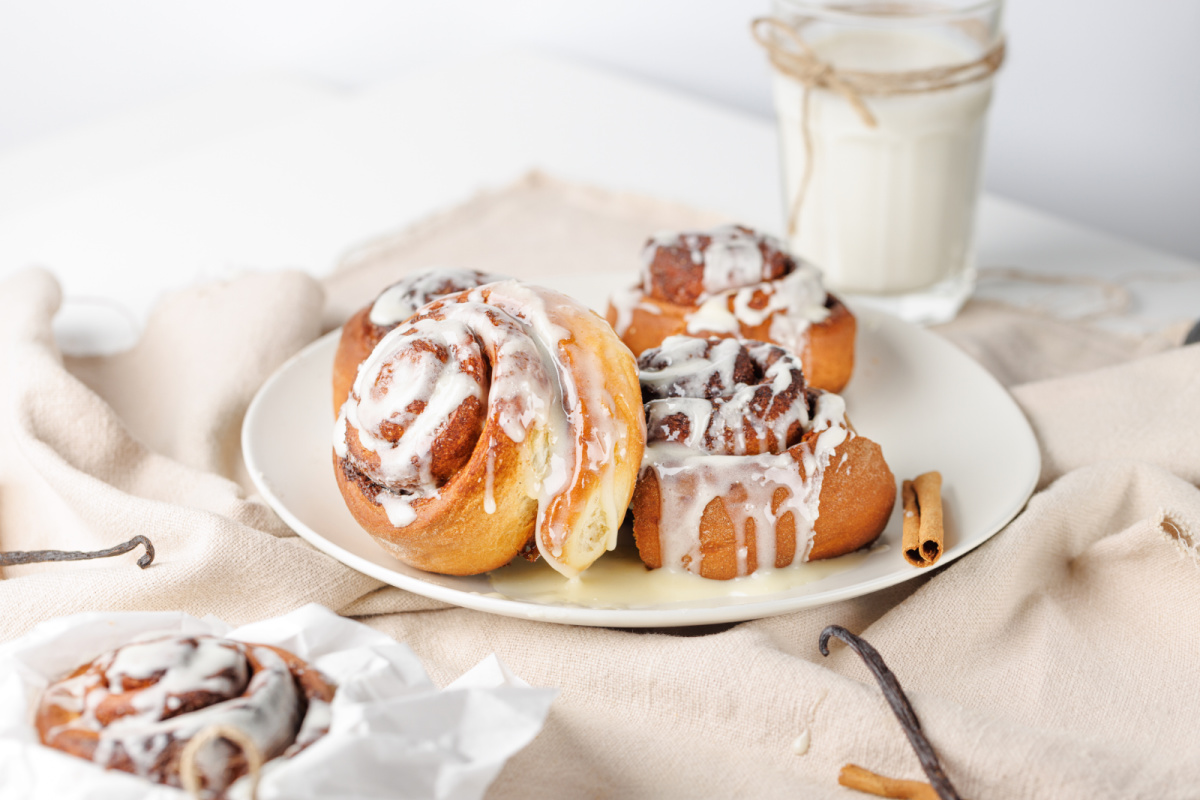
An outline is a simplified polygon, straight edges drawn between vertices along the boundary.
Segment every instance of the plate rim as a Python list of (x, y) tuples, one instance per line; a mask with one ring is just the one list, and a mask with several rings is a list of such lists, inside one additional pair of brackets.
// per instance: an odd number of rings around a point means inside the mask
[(1032, 427), (1016, 400), (986, 369), (947, 339), (884, 312), (867, 308), (854, 308), (860, 329), (890, 325), (908, 327), (939, 347), (947, 347), (995, 386), (1023, 424), (1022, 435), (1027, 438), (1034, 462), (1019, 499), (1003, 510), (990, 530), (971, 541), (947, 550), (939, 561), (930, 567), (888, 574), (837, 589), (744, 602), (714, 606), (671, 608), (592, 608), (584, 606), (539, 603), (485, 594), (447, 586), (403, 574), (350, 552), (301, 521), (275, 492), (257, 460), (252, 442), (253, 432), (272, 387), (303, 361), (322, 348), (333, 348), (342, 331), (340, 327), (318, 337), (281, 364), (259, 387), (245, 412), (240, 434), (243, 458), (253, 484), (267, 505), (302, 539), (341, 563), (386, 584), (452, 605), (502, 616), (554, 623), (604, 627), (639, 628), (685, 627), (746, 621), (784, 614), (868, 595), (944, 568), (992, 538), (1025, 508), (1041, 477), (1041, 451)]

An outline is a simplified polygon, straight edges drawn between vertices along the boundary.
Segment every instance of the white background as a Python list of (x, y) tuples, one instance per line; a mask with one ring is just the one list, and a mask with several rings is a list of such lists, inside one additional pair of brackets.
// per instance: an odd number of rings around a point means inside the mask
[[(771, 114), (767, 65), (747, 33), (749, 19), (768, 10), (767, 0), (425, 0), (0, 0), (0, 156), (110, 117), (220, 85), (267, 74), (284, 74), (338, 88), (355, 90), (434, 65), (525, 45), (640, 77), (766, 117)], [(986, 183), (990, 190), (1131, 239), (1200, 259), (1200, 0), (1012, 0), (1006, 14), (1011, 48), (992, 113)]]

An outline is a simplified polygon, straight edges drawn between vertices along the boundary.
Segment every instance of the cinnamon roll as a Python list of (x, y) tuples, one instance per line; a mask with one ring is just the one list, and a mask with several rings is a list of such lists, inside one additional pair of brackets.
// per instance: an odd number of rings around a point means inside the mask
[(410, 275), (383, 290), (374, 301), (353, 315), (344, 325), (334, 363), (333, 393), (335, 415), (348, 396), (359, 366), (384, 336), (422, 307), (432, 301), (450, 294), (507, 279), (503, 276), (465, 269), (431, 268)]
[(799, 355), (810, 386), (840, 392), (850, 380), (854, 362), (855, 319), (842, 302), (824, 290), (819, 270), (788, 253), (782, 241), (743, 226), (730, 225), (708, 231), (656, 235), (645, 244), (641, 284), (612, 296), (606, 318), (636, 356), (673, 335), (732, 337), (776, 343)]
[(430, 303), (382, 338), (361, 365), (347, 399), (340, 407), (334, 434), (334, 465), (339, 487), (353, 516), (385, 549), (409, 565), (433, 572), (458, 575), (476, 574), (500, 567), (519, 554), (539, 555), (566, 576), (577, 574), (613, 545), (632, 493), (644, 446), (644, 423), (634, 358), (605, 322), (583, 305), (560, 293), (507, 280), (460, 292)]
[[(132, 773), (162, 784), (181, 787), (181, 756), (189, 741), (214, 725), (234, 729), (251, 743), (263, 760), (294, 755), (328, 732), (334, 686), (299, 658), (279, 648), (205, 636), (171, 635), (128, 644), (98, 657), (46, 688), (36, 710), (35, 725), (43, 744), (108, 768)], [(218, 796), (247, 771), (247, 753), (224, 738), (215, 738), (196, 753), (195, 764), (206, 796)]]
[(871, 543), (883, 532), (895, 501), (895, 481), (878, 444), (856, 434), (847, 421), (841, 396), (806, 386), (801, 363), (794, 355), (773, 344), (732, 339), (673, 336), (638, 359), (647, 423), (647, 448), (632, 504), (635, 538), (641, 559), (650, 567), (686, 570), (706, 578), (725, 580), (795, 563), (845, 554)]

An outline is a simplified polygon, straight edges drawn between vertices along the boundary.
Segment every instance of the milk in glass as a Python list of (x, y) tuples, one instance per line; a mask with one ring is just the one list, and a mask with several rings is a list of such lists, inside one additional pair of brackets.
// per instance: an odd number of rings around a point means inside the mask
[[(878, 123), (872, 128), (843, 96), (823, 87), (810, 90), (808, 122), (813, 152), (811, 170), (791, 241), (792, 250), (824, 269), (828, 286), (836, 291), (879, 298), (910, 293), (927, 300), (900, 310), (911, 319), (935, 321), (952, 317), (973, 287), (972, 233), (980, 182), (986, 115), (992, 92), (992, 78), (988, 78), (947, 89), (886, 96), (861, 96)], [(812, 25), (799, 31), (819, 59), (841, 70), (889, 73), (968, 63), (981, 57), (985, 46), (958, 28), (885, 23), (877, 26)], [(779, 117), (786, 198), (790, 209), (809, 169), (803, 134), (803, 87), (797, 80), (776, 72), (774, 94)]]

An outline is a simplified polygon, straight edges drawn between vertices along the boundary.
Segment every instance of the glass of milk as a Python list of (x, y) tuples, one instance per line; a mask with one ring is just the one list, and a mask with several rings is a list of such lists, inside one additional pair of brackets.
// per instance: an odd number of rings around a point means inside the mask
[[(980, 183), (986, 117), (992, 93), (993, 75), (944, 89), (858, 96), (877, 122), (873, 128), (843, 94), (822, 86), (810, 87), (805, 118), (805, 86), (778, 68), (774, 77), (774, 96), (779, 122), (790, 244), (794, 252), (824, 269), (828, 287), (862, 304), (880, 307), (914, 322), (933, 323), (952, 319), (974, 288), (973, 230)], [(814, 57), (839, 72), (898, 73), (965, 64), (979, 59), (999, 43), (1002, 0), (945, 0), (935, 3), (774, 1), (773, 16), (794, 32)]]

